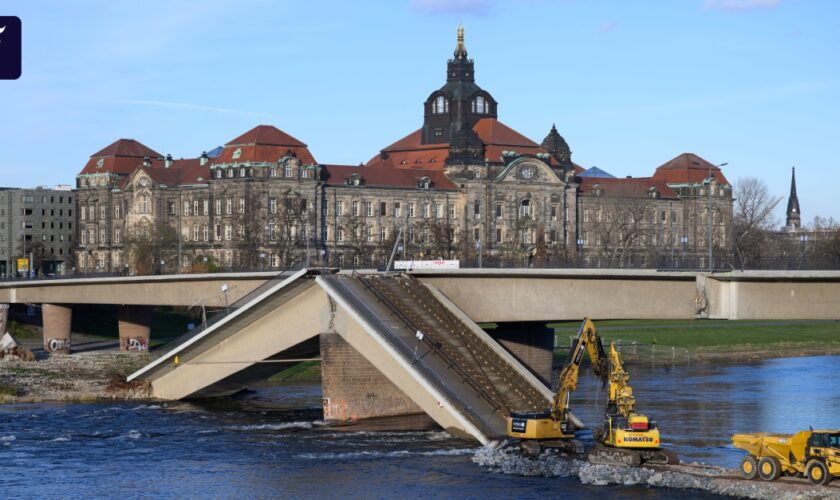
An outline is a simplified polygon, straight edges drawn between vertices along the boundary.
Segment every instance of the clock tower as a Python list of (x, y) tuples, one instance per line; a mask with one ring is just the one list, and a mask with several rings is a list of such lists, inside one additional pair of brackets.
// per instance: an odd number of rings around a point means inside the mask
[(801, 215), (800, 208), (796, 191), (795, 176), (795, 167), (792, 167), (792, 173), (790, 193), (788, 202), (786, 222), (786, 228), (791, 231), (795, 231), (801, 228)]

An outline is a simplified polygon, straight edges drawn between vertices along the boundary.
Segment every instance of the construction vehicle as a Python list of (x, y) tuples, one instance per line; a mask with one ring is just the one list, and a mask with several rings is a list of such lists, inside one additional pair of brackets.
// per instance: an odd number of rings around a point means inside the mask
[(656, 464), (678, 464), (678, 457), (671, 451), (661, 448), (660, 435), (657, 425), (646, 416), (635, 412), (636, 400), (629, 382), (629, 375), (624, 369), (620, 354), (613, 341), (610, 345), (609, 362), (609, 396), (602, 429), (594, 429), (593, 434), (598, 445), (588, 452), (588, 460), (592, 463), (600, 464), (638, 466), (643, 463)]
[(764, 433), (744, 434), (736, 434), (731, 437), (734, 447), (747, 451), (740, 464), (739, 469), (742, 476), (747, 479), (760, 478), (767, 481), (775, 480), (783, 474), (793, 476), (803, 475), (814, 485), (827, 485), (833, 478), (840, 477), (840, 430), (811, 430), (789, 435)]
[(637, 466), (644, 462), (655, 463), (674, 463), (678, 461), (674, 454), (661, 449), (659, 434), (656, 424), (643, 415), (634, 413), (635, 401), (632, 389), (628, 384), (629, 376), (623, 367), (620, 356), (613, 343), (611, 347), (609, 362), (594, 324), (587, 317), (583, 322), (573, 343), (564, 366), (559, 375), (552, 408), (541, 412), (513, 412), (507, 420), (507, 436), (520, 439), (520, 446), (529, 454), (538, 454), (542, 448), (561, 448), (581, 453), (582, 447), (574, 439), (574, 430), (569, 409), (570, 396), (577, 386), (580, 365), (584, 352), (588, 353), (594, 373), (601, 378), (602, 386), (609, 381), (610, 391), (603, 429), (592, 433), (598, 444), (587, 456), (594, 463)]

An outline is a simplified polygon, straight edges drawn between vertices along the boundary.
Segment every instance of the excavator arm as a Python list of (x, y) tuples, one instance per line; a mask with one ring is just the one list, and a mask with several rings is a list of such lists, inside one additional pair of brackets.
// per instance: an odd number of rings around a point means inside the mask
[(635, 404), (635, 399), (632, 388), (629, 384), (629, 375), (624, 369), (620, 354), (615, 347), (615, 342), (610, 343), (609, 363), (610, 367), (609, 380), (610, 389), (607, 413), (614, 412), (628, 419), (634, 412)]
[(558, 377), (556, 386), (554, 390), (555, 394), (551, 412), (552, 418), (559, 420), (565, 419), (569, 406), (569, 401), (571, 393), (576, 390), (579, 377), (580, 366), (584, 352), (588, 353), (594, 373), (601, 378), (602, 383), (606, 383), (608, 375), (608, 362), (601, 339), (597, 332), (595, 326), (589, 318), (585, 318), (582, 323), (570, 350), (565, 364)]

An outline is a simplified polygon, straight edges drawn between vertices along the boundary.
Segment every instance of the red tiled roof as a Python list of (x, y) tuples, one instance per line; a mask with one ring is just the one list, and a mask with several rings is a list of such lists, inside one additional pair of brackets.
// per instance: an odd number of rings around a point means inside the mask
[(147, 156), (151, 158), (161, 157), (162, 155), (133, 139), (119, 139), (91, 156), (91, 158), (110, 157), (130, 157), (141, 158)]
[(719, 184), (730, 184), (723, 174), (721, 169), (704, 159), (692, 153), (683, 153), (665, 163), (657, 168), (652, 179), (672, 184), (700, 183), (707, 178), (710, 170)]
[(346, 181), (352, 174), (356, 173), (362, 178), (364, 186), (373, 187), (384, 187), (415, 188), (421, 177), (428, 176), (436, 189), (457, 189), (456, 185), (451, 182), (444, 174), (442, 170), (401, 169), (363, 166), (329, 165), (322, 165), (322, 177), (330, 186), (344, 185)]
[[(164, 160), (153, 160), (151, 167), (142, 167), (142, 160), (136, 163), (135, 167), (128, 173), (133, 173), (138, 169), (143, 169), (156, 184), (165, 184), (169, 186), (197, 184), (205, 183), (209, 180), (211, 175), (209, 167), (209, 164), (201, 165), (199, 157), (192, 159), (184, 159), (174, 160), (170, 167), (166, 169)], [(124, 188), (131, 176), (127, 175), (118, 181), (118, 187)]]
[(586, 177), (577, 177), (576, 179), (579, 184), (578, 190), (581, 194), (585, 195), (589, 194), (596, 185), (600, 185), (603, 190), (605, 196), (615, 195), (637, 197), (643, 197), (647, 196), (650, 188), (657, 188), (661, 199), (678, 199), (677, 193), (664, 182), (651, 177), (639, 178), (608, 178)]
[[(383, 149), (382, 153), (386, 154), (388, 158), (382, 158), (382, 154), (377, 155), (369, 160), (365, 166), (372, 167), (384, 167), (418, 169), (443, 169), (449, 150), (449, 143), (421, 144), (422, 128), (410, 134)], [(480, 120), (472, 127), (485, 146), (485, 158), (491, 162), (501, 162), (502, 151), (511, 150), (521, 154), (528, 154), (535, 155), (546, 152), (536, 143), (494, 118), (488, 117)], [(556, 162), (552, 157), (550, 163), (556, 166)]]
[[(307, 145), (273, 126), (267, 125), (259, 125), (227, 143), (218, 157), (213, 159), (213, 163), (276, 162), (281, 158), (290, 154), (296, 156), (304, 165), (317, 164), (316, 160), (308, 149)], [(233, 154), (237, 149), (241, 151), (238, 158), (233, 158)]]
[(271, 125), (258, 125), (240, 136), (230, 141), (224, 146), (261, 145), (297, 147), (307, 148), (307, 145), (286, 133)]

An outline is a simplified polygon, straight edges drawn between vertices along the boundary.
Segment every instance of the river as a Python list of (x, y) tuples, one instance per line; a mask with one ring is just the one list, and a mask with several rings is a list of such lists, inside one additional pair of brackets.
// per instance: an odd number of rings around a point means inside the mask
[[(596, 495), (638, 499), (671, 497), (675, 492), (639, 487), (599, 487), (580, 484), (576, 478), (521, 477), (492, 473), (472, 462), (477, 444), (452, 438), (440, 430), (405, 432), (340, 431), (322, 424), (318, 384), (288, 384), (261, 388), (211, 405), (187, 403), (22, 404), (0, 406), (0, 497), (122, 498), (153, 497), (255, 498), (276, 497), (448, 497), (587, 498)], [(773, 431), (786, 432), (807, 428), (840, 428), (840, 358), (828, 356), (769, 360), (750, 364), (655, 367), (642, 364), (628, 366), (637, 398), (637, 408), (659, 422), (664, 439), (685, 460), (735, 467), (742, 453), (727, 444), (731, 432)], [(596, 379), (584, 374), (573, 400), (575, 413), (586, 422), (598, 422), (601, 400)], [(707, 493), (679, 492), (681, 498), (712, 498)]]

